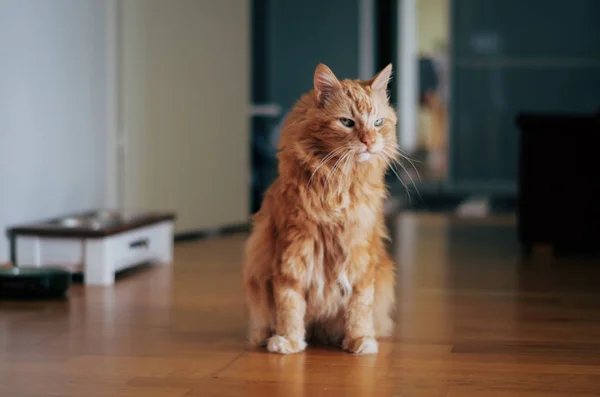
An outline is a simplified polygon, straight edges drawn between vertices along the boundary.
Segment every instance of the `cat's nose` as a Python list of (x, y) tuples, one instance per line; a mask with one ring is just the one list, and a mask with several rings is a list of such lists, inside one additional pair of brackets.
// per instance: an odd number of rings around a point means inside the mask
[(364, 143), (367, 147), (368, 148), (375, 143), (375, 137), (371, 135), (364, 135), (360, 137), (361, 142)]

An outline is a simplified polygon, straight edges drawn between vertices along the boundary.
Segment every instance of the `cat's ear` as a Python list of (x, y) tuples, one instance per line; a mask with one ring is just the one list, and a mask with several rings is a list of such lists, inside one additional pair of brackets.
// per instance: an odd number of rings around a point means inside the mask
[(374, 91), (387, 92), (387, 87), (391, 78), (392, 74), (392, 64), (390, 63), (382, 70), (372, 79), (370, 80), (370, 84)]
[(328, 99), (335, 90), (341, 86), (339, 81), (330, 68), (323, 64), (319, 64), (316, 69), (314, 75), (314, 88), (316, 95), (317, 100), (319, 104), (321, 104)]

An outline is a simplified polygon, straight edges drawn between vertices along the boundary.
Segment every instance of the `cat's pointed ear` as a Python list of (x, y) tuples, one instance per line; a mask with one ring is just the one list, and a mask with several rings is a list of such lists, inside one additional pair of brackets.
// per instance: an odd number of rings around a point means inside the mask
[(320, 105), (329, 98), (334, 91), (336, 89), (341, 86), (339, 81), (330, 68), (323, 64), (319, 64), (316, 69), (314, 75), (314, 88), (316, 95), (317, 100)]
[(370, 80), (370, 84), (374, 91), (387, 92), (387, 87), (391, 78), (392, 74), (392, 64), (390, 63), (382, 70), (372, 79)]

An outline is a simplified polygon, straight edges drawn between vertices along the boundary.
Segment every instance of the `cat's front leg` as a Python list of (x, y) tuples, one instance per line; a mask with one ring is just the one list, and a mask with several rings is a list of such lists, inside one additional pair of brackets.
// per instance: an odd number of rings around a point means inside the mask
[(269, 339), (267, 346), (268, 351), (275, 353), (280, 353), (285, 354), (296, 353), (306, 349), (304, 316), (306, 309), (306, 303), (299, 287), (299, 283), (293, 280), (279, 277), (273, 282), (276, 311), (276, 334)]
[(374, 293), (375, 284), (373, 275), (369, 271), (369, 274), (360, 279), (355, 285), (346, 310), (345, 327), (345, 338), (343, 344), (343, 348), (351, 353), (360, 354), (376, 354), (378, 351), (378, 344), (375, 338), (375, 333), (373, 317)]
[(295, 240), (288, 244), (281, 258), (281, 262), (275, 272), (273, 283), (273, 291), (276, 313), (276, 333), (268, 340), (267, 351), (285, 354), (301, 352), (306, 349), (305, 334), (305, 323), (306, 303), (303, 285), (305, 284), (306, 270), (307, 261), (311, 253), (312, 241)]

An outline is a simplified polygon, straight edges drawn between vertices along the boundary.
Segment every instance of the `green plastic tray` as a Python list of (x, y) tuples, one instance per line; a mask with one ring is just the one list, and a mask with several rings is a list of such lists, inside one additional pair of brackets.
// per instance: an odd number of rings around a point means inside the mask
[(33, 299), (40, 298), (65, 297), (71, 283), (72, 277), (71, 273), (62, 269), (50, 268), (27, 268), (13, 267), (11, 268), (0, 268), (0, 297), (5, 298), (28, 298)]

